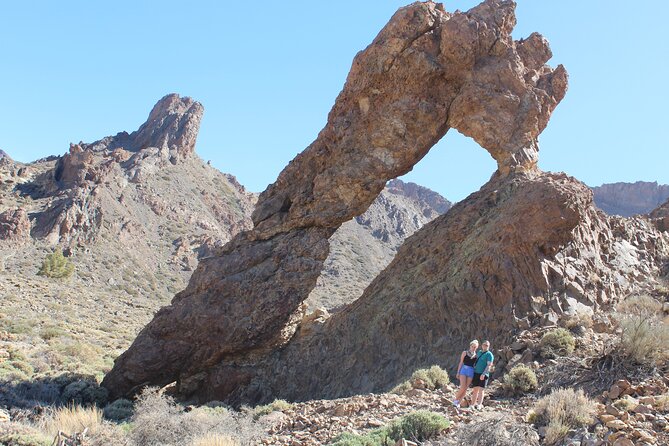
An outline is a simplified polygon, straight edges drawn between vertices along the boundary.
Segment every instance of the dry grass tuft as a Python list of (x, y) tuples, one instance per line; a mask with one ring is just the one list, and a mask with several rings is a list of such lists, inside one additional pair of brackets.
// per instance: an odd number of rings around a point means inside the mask
[(57, 409), (44, 420), (44, 431), (51, 436), (55, 436), (61, 431), (69, 435), (82, 432), (88, 428), (88, 435), (93, 435), (99, 431), (102, 423), (102, 411), (96, 407), (84, 407), (73, 405)]
[(549, 445), (554, 445), (560, 442), (569, 430), (590, 425), (594, 420), (594, 415), (596, 410), (595, 403), (586, 396), (582, 390), (575, 391), (572, 389), (559, 389), (544, 397), (537, 401), (527, 420), (531, 423), (547, 427), (545, 443)]
[(209, 434), (198, 438), (193, 441), (192, 446), (237, 446), (240, 444), (236, 440), (228, 436), (217, 434)]
[(669, 352), (665, 347), (669, 339), (669, 324), (662, 318), (662, 304), (651, 296), (634, 296), (625, 300), (618, 305), (616, 319), (621, 330), (620, 343), (620, 352), (636, 364), (652, 366), (669, 360)]

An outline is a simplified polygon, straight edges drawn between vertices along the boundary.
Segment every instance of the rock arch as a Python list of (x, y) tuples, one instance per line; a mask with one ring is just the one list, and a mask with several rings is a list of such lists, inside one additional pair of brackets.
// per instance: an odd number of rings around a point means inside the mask
[(467, 12), (448, 13), (437, 2), (415, 3), (398, 10), (372, 43), (355, 57), (350, 73), (317, 139), (291, 162), (260, 197), (253, 215), (254, 228), (235, 237), (222, 250), (220, 255), (201, 261), (186, 289), (175, 296), (171, 305), (160, 310), (117, 361), (103, 382), (113, 396), (130, 395), (143, 385), (164, 385), (177, 380), (179, 393), (221, 400), (254, 382), (253, 364), (263, 361), (290, 340), (303, 315), (302, 304), (315, 284), (328, 253), (328, 239), (342, 223), (364, 212), (388, 181), (409, 171), (451, 127), (474, 139), (496, 159), (499, 177), (535, 170), (538, 157), (537, 138), (567, 90), (567, 73), (561, 65), (553, 69), (544, 64), (552, 56), (546, 40), (535, 32), (527, 40), (514, 41), (510, 35), (515, 23), (515, 2), (507, 0), (487, 0)]

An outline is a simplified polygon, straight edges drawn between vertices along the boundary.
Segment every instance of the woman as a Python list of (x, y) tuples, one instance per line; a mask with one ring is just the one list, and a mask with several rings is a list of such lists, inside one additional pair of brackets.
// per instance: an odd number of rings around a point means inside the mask
[(474, 376), (474, 366), (478, 358), (477, 353), (479, 343), (476, 339), (470, 342), (469, 348), (470, 349), (462, 352), (456, 376), (460, 382), (460, 387), (455, 396), (453, 402), (454, 406), (459, 407), (462, 399), (466, 394), (467, 390), (471, 384)]

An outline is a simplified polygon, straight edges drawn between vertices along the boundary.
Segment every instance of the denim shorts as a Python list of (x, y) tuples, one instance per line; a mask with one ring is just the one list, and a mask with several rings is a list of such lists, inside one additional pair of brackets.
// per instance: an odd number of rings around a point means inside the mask
[(461, 376), (462, 375), (468, 377), (473, 378), (474, 374), (474, 368), (471, 366), (466, 365), (462, 365), (462, 366), (459, 372)]

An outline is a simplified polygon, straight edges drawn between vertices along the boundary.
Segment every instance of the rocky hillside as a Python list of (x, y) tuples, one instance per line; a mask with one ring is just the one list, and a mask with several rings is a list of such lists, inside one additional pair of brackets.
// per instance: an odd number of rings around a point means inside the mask
[[(199, 259), (210, 255), (239, 231), (250, 227), (250, 214), (256, 199), (233, 178), (204, 163), (193, 151), (203, 107), (189, 98), (170, 95), (160, 100), (152, 110), (146, 123), (133, 133), (123, 132), (90, 144), (73, 144), (63, 157), (51, 157), (26, 164), (16, 162), (7, 156), (0, 158), (0, 295), (4, 296), (0, 316), (0, 331), (24, 340), (28, 358), (43, 355), (51, 351), (62, 360), (41, 362), (40, 371), (63, 370), (63, 360), (72, 368), (80, 366), (95, 372), (105, 369), (153, 313), (186, 284)], [(47, 255), (54, 251), (65, 252), (66, 260), (75, 266), (71, 277), (60, 279), (37, 275)], [(82, 359), (82, 355), (96, 358), (94, 364)]]
[(622, 182), (616, 183), (606, 184), (596, 187), (592, 187), (595, 202), (598, 207), (609, 215), (617, 215), (626, 217), (648, 213), (669, 199), (669, 185), (658, 185), (657, 182), (647, 182), (640, 181), (633, 183), (626, 183)]
[(317, 282), (316, 286), (306, 301), (310, 308), (324, 307), (329, 310), (349, 303), (356, 299), (379, 272), (385, 268), (393, 258), (402, 242), (422, 226), (448, 210), (451, 206), (450, 202), (437, 193), (421, 186), (395, 179), (389, 182), (365, 213), (342, 225), (330, 239), (330, 253), (324, 264), (323, 271)]

